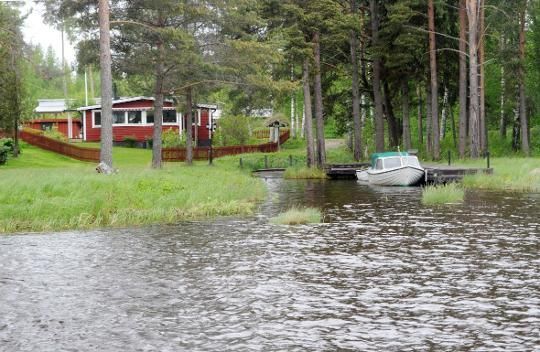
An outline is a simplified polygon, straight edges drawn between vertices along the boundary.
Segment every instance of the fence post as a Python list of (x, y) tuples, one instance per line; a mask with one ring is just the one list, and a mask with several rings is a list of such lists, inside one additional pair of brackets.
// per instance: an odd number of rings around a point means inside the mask
[(243, 168), (243, 161), (241, 157), (239, 160), (240, 169), (241, 168)]
[(451, 166), (451, 152), (452, 151), (448, 150), (448, 166)]
[(265, 154), (264, 159), (265, 169), (268, 169), (268, 156), (266, 155)]
[(293, 160), (292, 155), (289, 155), (289, 166), (292, 167), (293, 165)]
[(488, 151), (486, 153), (487, 163), (487, 167), (489, 170), (490, 166), (490, 152)]

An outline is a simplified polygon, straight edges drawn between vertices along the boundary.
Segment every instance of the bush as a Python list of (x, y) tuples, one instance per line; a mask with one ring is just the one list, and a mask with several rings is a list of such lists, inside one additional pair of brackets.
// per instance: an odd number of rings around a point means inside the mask
[(137, 143), (137, 138), (134, 136), (126, 136), (123, 138), (123, 142), (125, 146), (131, 148), (135, 148)]
[(246, 145), (250, 139), (250, 128), (251, 119), (246, 116), (238, 115), (240, 116), (228, 116), (220, 118), (218, 123), (218, 127), (216, 131), (213, 135), (213, 139), (214, 145), (219, 146)]
[(14, 148), (14, 144), (12, 139), (10, 138), (3, 138), (1, 139), (0, 140), (0, 165), (2, 165), (6, 163), (8, 158), (8, 154), (9, 152), (13, 152)]
[(174, 148), (185, 147), (186, 143), (185, 138), (183, 132), (181, 135), (176, 131), (172, 129), (167, 129), (167, 130), (163, 132), (162, 137), (163, 148)]
[(49, 138), (59, 140), (64, 142), (68, 140), (67, 136), (60, 132), (56, 126), (53, 126), (52, 128), (43, 132), (43, 135)]

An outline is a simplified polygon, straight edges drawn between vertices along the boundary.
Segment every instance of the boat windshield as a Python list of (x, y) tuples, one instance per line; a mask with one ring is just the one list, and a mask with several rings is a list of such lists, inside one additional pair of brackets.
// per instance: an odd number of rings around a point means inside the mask
[(401, 167), (401, 158), (399, 157), (392, 157), (388, 158), (385, 158), (384, 161), (384, 167), (385, 169), (389, 169), (394, 168)]
[(419, 163), (418, 158), (415, 156), (408, 156), (402, 158), (403, 162), (403, 165), (406, 166), (421, 167)]

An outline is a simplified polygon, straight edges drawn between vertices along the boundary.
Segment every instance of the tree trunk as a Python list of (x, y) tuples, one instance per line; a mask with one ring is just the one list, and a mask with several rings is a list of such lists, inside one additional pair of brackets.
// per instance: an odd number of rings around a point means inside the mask
[[(520, 148), (520, 118), (519, 103), (514, 110), (514, 117), (512, 131), (512, 149), (517, 152)], [(516, 100), (519, 100), (519, 85), (518, 87), (517, 97), (518, 99)]]
[[(297, 136), (296, 131), (297, 133), (296, 118), (296, 104), (295, 99), (296, 91), (292, 91), (291, 93), (290, 104), (290, 124), (291, 128), (290, 129), (291, 137), (295, 139), (296, 139)], [(295, 80), (294, 79), (294, 66), (291, 66), (291, 81)]]
[(449, 105), (451, 122), (452, 134), (454, 148), (456, 148), (458, 147), (457, 138), (456, 128), (455, 119), (453, 108), (454, 107), (450, 106)]
[(314, 66), (315, 71), (314, 78), (315, 113), (316, 121), (317, 143), (317, 167), (322, 169), (326, 161), (324, 130), (324, 120), (323, 111), (322, 90), (321, 75), (320, 52), (320, 35), (317, 30), (313, 35)]
[(485, 70), (484, 66), (485, 58), (485, 20), (484, 16), (485, 12), (484, 0), (480, 0), (479, 35), (478, 39), (479, 57), (478, 55), (479, 65), (479, 117), (480, 139), (480, 148), (483, 153), (487, 152), (488, 144), (487, 124), (485, 110)]
[(152, 168), (162, 168), (162, 163), (161, 153), (162, 151), (162, 134), (163, 112), (164, 96), (163, 92), (164, 70), (164, 45), (160, 40), (157, 45), (158, 55), (156, 66), (156, 77), (154, 93), (155, 94), (154, 107), (154, 116), (153, 139)]
[(426, 151), (428, 155), (432, 154), (433, 147), (432, 138), (432, 112), (433, 114), (432, 106), (432, 102), (431, 83), (426, 84)]
[(436, 44), (435, 31), (435, 13), (433, 0), (428, 0), (428, 19), (430, 60), (431, 97), (432, 121), (432, 138), (433, 148), (432, 152), (433, 159), (437, 160), (440, 159), (439, 125), (438, 112), (438, 93), (437, 70)]
[(449, 106), (448, 101), (449, 97), (448, 96), (449, 94), (447, 85), (445, 83), (444, 88), (443, 100), (442, 109), (441, 119), (440, 134), (440, 141), (442, 142), (444, 139), (446, 135), (446, 127), (448, 118)]
[(470, 126), (469, 130), (470, 138), (470, 153), (472, 158), (478, 158), (480, 154), (479, 104), (478, 83), (478, 61), (477, 38), (479, 11), (477, 4), (478, 0), (467, 0), (467, 13), (469, 25), (469, 83), (470, 87), (469, 92), (470, 96), (469, 111)]
[(402, 108), (402, 132), (403, 146), (405, 150), (411, 149), (410, 121), (409, 110), (409, 88), (408, 81), (404, 79), (403, 81), (402, 94), (403, 103)]
[(100, 48), (100, 66), (101, 88), (101, 132), (100, 155), (100, 162), (106, 164), (111, 171), (113, 167), (112, 151), (113, 143), (112, 112), (112, 82), (110, 41), (109, 7), (108, 0), (99, 0), (99, 7), (98, 11), (100, 36), (99, 42)]
[(420, 149), (423, 144), (423, 125), (422, 121), (423, 117), (423, 109), (422, 96), (420, 86), (419, 84), (416, 89), (417, 93), (418, 103), (417, 113), (418, 117), (417, 119), (418, 127), (418, 148)]
[[(506, 139), (507, 130), (506, 129), (505, 106), (505, 92), (506, 86), (505, 75), (505, 71), (504, 66), (501, 65), (501, 74), (500, 87), (501, 91), (500, 96), (500, 113), (499, 128), (499, 132), (500, 136), (503, 140)], [(504, 39), (505, 38), (501, 37), (501, 41), (503, 46), (504, 44)], [(503, 49), (502, 47), (501, 50)]]
[(464, 159), (467, 142), (467, 61), (466, 57), (467, 41), (466, 35), (467, 27), (467, 16), (465, 0), (460, 0), (459, 17), (460, 28), (459, 35), (460, 40), (459, 43), (459, 104), (460, 108), (459, 113), (459, 157)]
[[(354, 130), (353, 133), (354, 136), (353, 141), (353, 154), (355, 161), (359, 161), (362, 156), (362, 143), (361, 139), (362, 133), (362, 127), (360, 113), (360, 104), (359, 81), (359, 63), (357, 55), (359, 45), (358, 42), (358, 34), (355, 29), (350, 32), (350, 47), (352, 71), (352, 110)], [(358, 10), (358, 5), (357, 0), (351, 0), (351, 7), (353, 15), (356, 17)]]
[[(381, 67), (380, 58), (376, 53), (373, 59), (373, 75), (372, 80), (373, 92), (373, 96), (375, 108), (375, 136), (376, 152), (383, 152), (385, 148), (383, 107), (383, 102), (381, 92)], [(371, 21), (372, 37), (372, 46), (378, 46), (379, 23), (377, 0), (370, 0)]]
[(305, 127), (304, 132), (306, 140), (306, 144), (307, 148), (306, 153), (307, 167), (312, 167), (315, 165), (314, 154), (314, 147), (312, 119), (312, 108), (311, 97), (310, 82), (309, 59), (305, 58), (303, 66), (303, 82), (304, 104), (304, 125)]
[(520, 60), (519, 71), (519, 111), (521, 135), (521, 150), (526, 156), (530, 156), (527, 113), (525, 85), (525, 52), (526, 36), (525, 29), (527, 0), (524, 0), (524, 7), (520, 15), (519, 22), (520, 20), (519, 43), (519, 56)]
[(383, 87), (385, 107), (386, 107), (386, 117), (388, 122), (388, 126), (389, 134), (390, 144), (393, 148), (397, 148), (400, 145), (399, 140), (400, 135), (399, 126), (396, 118), (394, 112), (388, 81), (384, 81)]
[(185, 92), (186, 98), (186, 109), (185, 113), (186, 119), (186, 129), (185, 127), (186, 133), (186, 164), (192, 165), (193, 159), (193, 100), (192, 87), (188, 87)]

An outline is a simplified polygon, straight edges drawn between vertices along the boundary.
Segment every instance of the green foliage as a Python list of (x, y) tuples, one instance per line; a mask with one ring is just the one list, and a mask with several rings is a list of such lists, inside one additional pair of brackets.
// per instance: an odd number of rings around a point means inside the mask
[(246, 145), (250, 139), (250, 128), (251, 118), (243, 115), (232, 115), (228, 116), (225, 116), (219, 119), (217, 129), (213, 136), (213, 141), (216, 146)]
[(425, 187), (422, 192), (422, 203), (425, 205), (448, 204), (456, 204), (463, 203), (465, 194), (464, 190), (462, 186), (456, 183), (449, 183), (443, 185), (429, 186)]
[(316, 208), (301, 208), (293, 207), (285, 212), (271, 219), (271, 223), (281, 225), (299, 225), (319, 223), (322, 221), (322, 215), (320, 210)]
[(45, 136), (49, 138), (55, 139), (57, 140), (64, 141), (64, 142), (68, 140), (67, 136), (60, 132), (56, 126), (51, 127), (53, 128), (44, 131), (43, 134)]
[(4, 165), (7, 161), (8, 157), (8, 154), (14, 150), (14, 146), (13, 141), (11, 138), (0, 138), (0, 165)]
[(180, 134), (176, 131), (172, 129), (167, 129), (162, 135), (162, 139), (163, 147), (166, 148), (176, 148), (185, 147), (186, 143), (185, 139), (185, 135), (184, 133)]
[(135, 148), (137, 144), (137, 138), (134, 136), (125, 136), (123, 139), (123, 143), (126, 147), (131, 148)]

